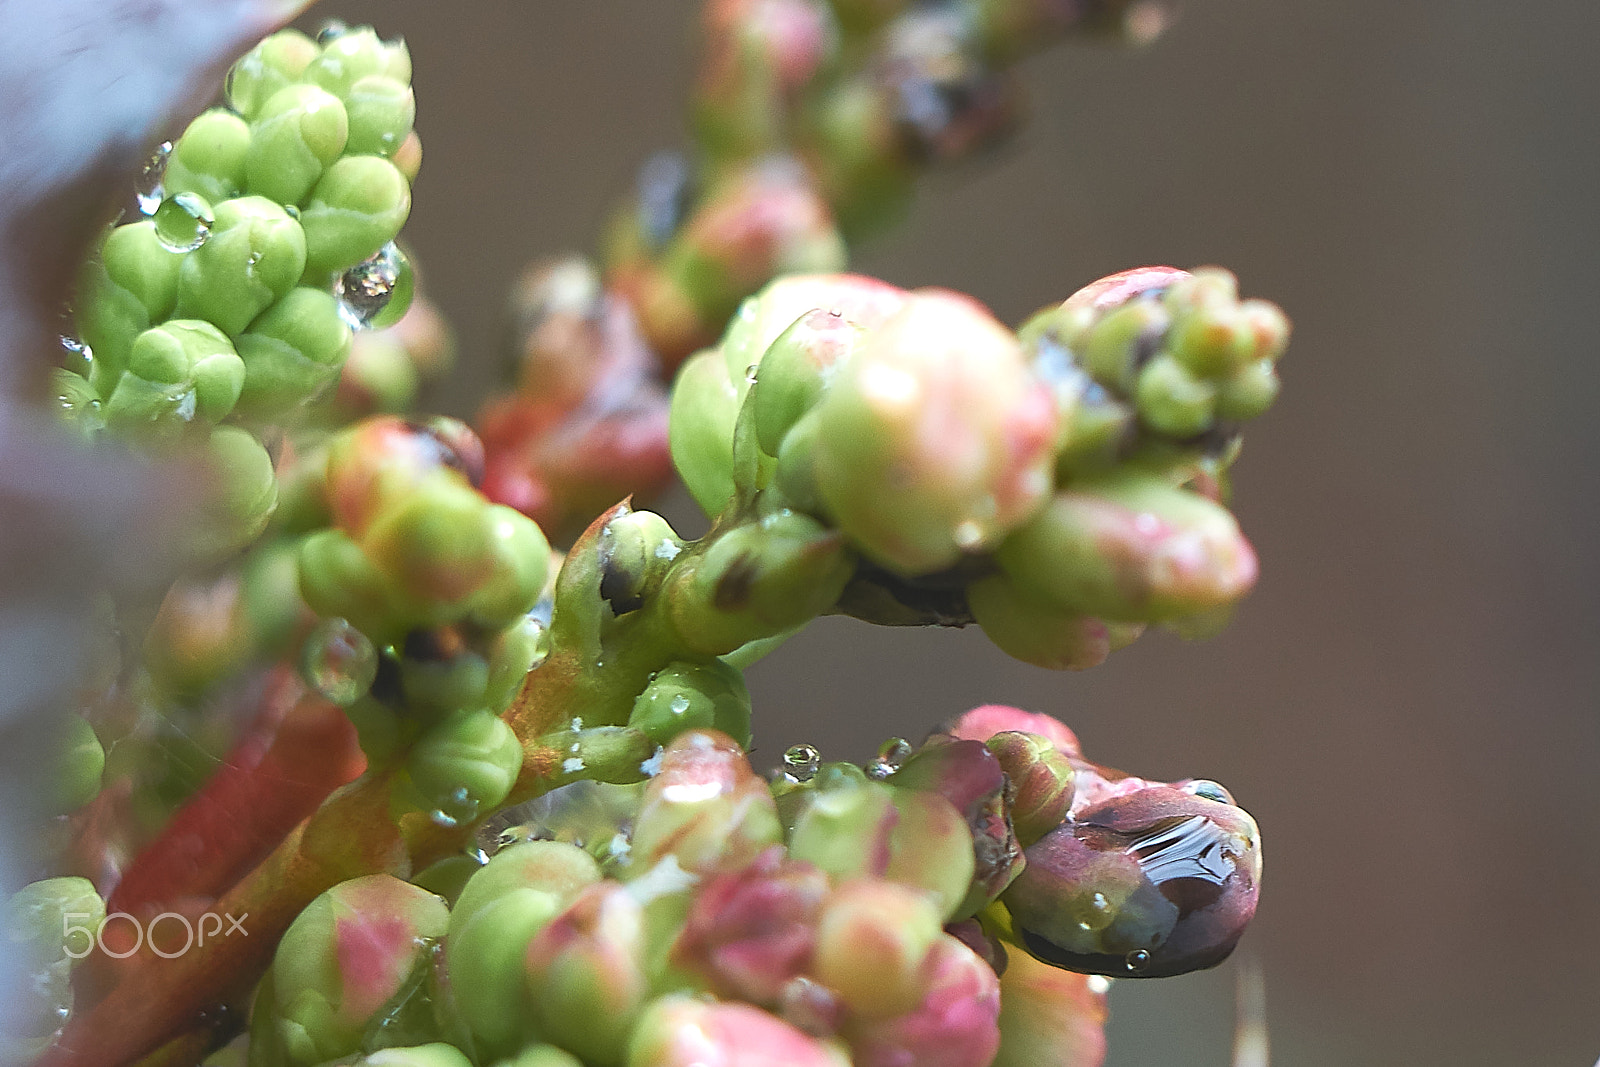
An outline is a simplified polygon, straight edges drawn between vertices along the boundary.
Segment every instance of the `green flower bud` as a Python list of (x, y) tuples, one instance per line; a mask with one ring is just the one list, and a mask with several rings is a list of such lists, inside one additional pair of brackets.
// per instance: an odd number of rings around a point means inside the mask
[(184, 257), (178, 278), (176, 313), (179, 317), (206, 319), (230, 335), (240, 334), (265, 309), (289, 292), (304, 271), (306, 263), (306, 237), (299, 224), (285, 213), (281, 206), (261, 196), (249, 196), (226, 201), (215, 207), (216, 223), (207, 242)]
[(976, 303), (953, 293), (924, 292), (861, 342), (854, 357), (841, 367), (817, 409), (821, 422), (814, 445), (817, 486), (830, 515), (868, 557), (906, 576), (927, 573), (953, 565), (965, 553), (989, 548), (1039, 507), (1050, 489), (1057, 416), (1048, 389), (1027, 367), (1015, 338)]
[(298, 558), (300, 594), (314, 611), (325, 618), (345, 618), (377, 645), (386, 645), (398, 639), (407, 622), (397, 610), (385, 576), (349, 536), (338, 530), (321, 530), (307, 537), (301, 544)]
[(485, 689), (484, 704), (497, 714), (505, 710), (520, 691), (529, 672), (542, 663), (549, 650), (550, 640), (548, 627), (536, 616), (530, 614), (520, 617), (496, 636), (491, 646), (488, 664), (489, 674)]
[(735, 1002), (708, 1002), (679, 993), (654, 1000), (645, 1010), (628, 1043), (627, 1067), (739, 1067), (746, 1064), (782, 1064), (786, 1067), (849, 1067), (850, 1058), (835, 1045), (822, 1042), (757, 1007)]
[(344, 153), (348, 135), (348, 117), (341, 99), (313, 84), (292, 84), (278, 91), (261, 106), (254, 120), (246, 164), (247, 179), (252, 193), (286, 204), (302, 203), (328, 167)]
[(212, 474), (211, 490), (195, 525), (194, 538), (198, 553), (207, 557), (216, 557), (236, 551), (255, 539), (264, 530), (277, 505), (277, 485), (272, 458), (261, 443), (239, 427), (223, 426), (214, 429), (205, 443), (202, 458)]
[(941, 794), (892, 788), (866, 779), (860, 768), (834, 764), (817, 775), (808, 788), (797, 793), (789, 838), (790, 856), (811, 863), (838, 878), (880, 877), (930, 892), (943, 918), (952, 918), (970, 891), (975, 868), (973, 838), (963, 817)]
[(748, 642), (789, 630), (825, 611), (837, 601), (854, 568), (854, 561), (838, 532), (827, 529), (810, 517), (784, 508), (757, 521), (736, 526), (708, 541), (705, 551), (674, 568), (668, 580), (667, 609), (673, 627), (686, 648), (705, 655), (726, 655)]
[(429, 865), (410, 879), (411, 883), (442, 898), (452, 907), (458, 901), (466, 883), (483, 865), (483, 861), (472, 855), (458, 854), (448, 856)]
[(1038, 598), (1003, 572), (971, 583), (967, 590), (967, 601), (974, 617), (990, 640), (1001, 650), (1024, 662), (1053, 670), (1081, 670), (1098, 665), (1115, 649), (1126, 646), (1142, 631), (1142, 626), (1114, 623), (1061, 608)]
[(411, 132), (415, 116), (415, 100), (411, 87), (390, 77), (376, 74), (363, 77), (354, 83), (345, 98), (349, 124), (349, 137), (345, 150), (352, 155), (375, 155), (393, 158)]
[(54, 812), (64, 813), (75, 811), (91, 801), (99, 794), (105, 763), (105, 752), (92, 726), (81, 715), (70, 715), (58, 754), (55, 772), (51, 780), (54, 795), (51, 807)]
[(549, 1044), (541, 1044), (528, 1047), (511, 1059), (500, 1061), (494, 1067), (583, 1067), (582, 1063), (569, 1052)]
[(345, 156), (332, 164), (317, 183), (301, 216), (307, 251), (305, 270), (313, 277), (341, 272), (372, 256), (397, 236), (410, 211), (410, 190), (407, 180), (390, 161), (376, 156)]
[[(958, 938), (943, 934), (931, 946), (924, 965), (925, 996), (910, 1012), (887, 1018), (855, 1021), (848, 1029), (855, 1067), (893, 1067), (904, 1064), (916, 1064), (920, 1067), (966, 1067), (971, 1064), (989, 1064), (999, 1046), (1000, 985), (993, 968)], [(1042, 1060), (1038, 1063), (1062, 1064), (1067, 1061)]]
[(999, 761), (982, 742), (949, 738), (936, 734), (895, 770), (890, 780), (899, 798), (909, 791), (938, 793), (963, 817), (974, 845), (973, 881), (955, 914), (962, 918), (978, 913), (1009, 884), (1023, 865), (1022, 852), (1011, 826), (1005, 802), (1010, 785)]
[(708, 516), (718, 516), (734, 496), (732, 443), (741, 395), (727, 375), (720, 351), (708, 349), (690, 358), (681, 367), (674, 382), (669, 419), (669, 445), (674, 467), (699, 506)]
[(400, 594), (422, 601), (448, 605), (462, 601), (480, 589), (495, 572), (497, 561), (495, 526), (503, 520), (475, 490), (455, 478), (440, 476), (420, 481), (391, 508), (379, 514), (362, 539), (363, 548)]
[(260, 1042), (284, 1067), (307, 1067), (359, 1051), (369, 1023), (406, 985), (417, 967), (427, 965), (428, 943), (444, 934), (450, 917), (444, 902), (433, 894), (382, 873), (346, 881), (325, 892), (304, 909), (284, 934), (256, 1001), (252, 1043)]
[(391, 44), (380, 40), (372, 27), (350, 28), (327, 41), (320, 53), (309, 65), (305, 73), (306, 79), (343, 98), (348, 98), (353, 87), (368, 76), (384, 76), (403, 83), (409, 83), (411, 72), (410, 57), (402, 41)]
[(1061, 824), (1067, 816), (1075, 794), (1074, 770), (1069, 760), (1046, 736), (1019, 731), (1002, 731), (989, 738), (986, 745), (999, 761), (1010, 783), (1012, 794), (1008, 808), (1010, 820), (1018, 842), (1025, 849)]
[(632, 870), (642, 875), (670, 856), (685, 871), (699, 873), (744, 866), (767, 847), (780, 841), (782, 834), (773, 799), (764, 782), (752, 772), (743, 749), (727, 736), (713, 731), (696, 730), (681, 734), (662, 750), (659, 772), (647, 783), (633, 832)]
[(238, 409), (240, 416), (262, 422), (276, 421), (319, 395), (335, 380), (351, 346), (352, 333), (339, 314), (336, 298), (324, 290), (298, 286), (256, 318), (235, 342), (246, 371)]
[(457, 627), (442, 627), (435, 629), (415, 629), (405, 636), (399, 661), (400, 688), (407, 710), (433, 715), (446, 714), (465, 708), (478, 708), (484, 706), (490, 668), (485, 657), (465, 643)]
[(225, 90), (229, 104), (247, 119), (253, 117), (261, 105), (280, 90), (298, 80), (319, 51), (317, 45), (306, 35), (294, 29), (285, 29), (268, 37), (238, 61), (228, 73)]
[(60, 406), (60, 410), (69, 423), (89, 434), (100, 425), (102, 403), (98, 392), (83, 375), (63, 368), (54, 368), (51, 377), (52, 393)]
[(168, 197), (183, 192), (193, 192), (213, 204), (239, 197), (246, 189), (246, 160), (251, 148), (251, 132), (249, 124), (238, 115), (225, 109), (213, 108), (194, 119), (174, 145), (161, 178), (164, 190)]
[(758, 442), (765, 453), (776, 457), (786, 434), (819, 401), (831, 376), (851, 354), (864, 331), (835, 311), (816, 309), (802, 316), (772, 344), (761, 358), (753, 411)]
[(141, 334), (130, 347), (128, 371), (107, 399), (105, 413), (108, 423), (120, 431), (137, 432), (161, 424), (157, 431), (171, 436), (196, 418), (216, 424), (232, 411), (244, 383), (245, 366), (228, 338), (210, 323), (198, 320), (170, 320)]
[(90, 881), (80, 877), (57, 877), (29, 883), (10, 896), (4, 908), (3, 928), (6, 941), (15, 946), (21, 946), (29, 959), (40, 961), (84, 958), (94, 946), (96, 934), (105, 915), (105, 905)]
[(1192, 615), (1230, 604), (1248, 592), (1257, 574), (1256, 558), (1229, 511), (1199, 495), (1176, 488), (1157, 477), (1137, 473), (1079, 483), (1057, 495), (1041, 513), (1002, 544), (996, 556), (1011, 578), (1062, 609), (1123, 621), (1158, 621)]
[(1107, 1014), (1104, 993), (1091, 990), (1088, 976), (1052, 967), (1023, 953), (1013, 953), (1000, 980), (1000, 1049), (991, 1067), (1036, 1067), (1040, 1064), (1094, 1064), (1103, 1062), (1105, 1051), (1104, 1025)]
[(419, 1046), (386, 1048), (368, 1054), (357, 1061), (353, 1067), (472, 1067), (471, 1061), (459, 1050), (448, 1044), (436, 1042)]
[[(911, 295), (904, 290), (867, 276), (844, 274), (790, 275), (778, 279), (740, 306), (719, 346), (730, 381), (744, 384), (751, 369), (759, 366), (774, 343), (800, 319), (815, 309), (833, 313), (863, 329), (874, 330), (904, 307)], [(741, 400), (745, 389), (740, 385)]]
[(686, 729), (714, 729), (729, 735), (742, 747), (748, 747), (750, 732), (750, 698), (741, 673), (718, 659), (705, 663), (673, 663), (659, 671), (635, 701), (628, 724), (642, 731), (655, 743), (665, 745)]
[(373, 417), (341, 431), (330, 440), (327, 451), (325, 494), (336, 525), (357, 537), (364, 537), (375, 518), (404, 504), (420, 484), (440, 479), (460, 485), (482, 470), (482, 447), (471, 432), (455, 420), (442, 419), (419, 425), (394, 417)]
[(185, 257), (166, 248), (157, 236), (154, 221), (146, 220), (111, 229), (101, 247), (99, 256), (88, 263), (79, 279), (76, 321), (79, 337), (93, 349), (94, 355), (89, 378), (104, 395), (115, 386), (126, 366), (133, 339), (170, 314), (177, 296), (179, 269)]
[(943, 936), (941, 915), (928, 894), (906, 885), (873, 879), (855, 879), (842, 883), (825, 899), (818, 922), (810, 973), (839, 996), (859, 1017), (878, 1018), (902, 1014), (916, 1007), (925, 995), (924, 961), (932, 945)]
[(522, 765), (522, 746), (508, 725), (492, 713), (480, 710), (462, 712), (426, 731), (408, 755), (407, 768), (411, 781), (439, 821), (467, 822), (499, 804), (508, 795)]
[(600, 879), (598, 864), (580, 848), (560, 842), (532, 841), (501, 849), (468, 881), (451, 915), (445, 952), (450, 982), (461, 1018), (473, 1036), (480, 1057), (511, 1055), (530, 1035), (533, 1004), (525, 979), (527, 948), (534, 936), (571, 903), (582, 889)]
[(630, 510), (614, 517), (602, 528), (597, 549), (601, 568), (600, 595), (610, 606), (613, 615), (619, 617), (643, 606), (647, 598), (653, 597), (663, 577), (682, 550), (683, 544), (666, 520), (652, 512)]
[(527, 949), (527, 981), (539, 1034), (601, 1067), (622, 1064), (629, 1034), (651, 987), (645, 971), (646, 943), (643, 906), (633, 894), (618, 882), (606, 881), (587, 887), (563, 913), (534, 936)]
[(1216, 407), (1217, 393), (1215, 386), (1194, 376), (1173, 355), (1163, 354), (1151, 359), (1138, 374), (1135, 395), (1141, 420), (1157, 432), (1180, 438), (1195, 436), (1212, 426)]
[(1245, 420), (1257, 417), (1268, 409), (1276, 399), (1280, 385), (1275, 365), (1267, 359), (1261, 359), (1246, 365), (1224, 383), (1217, 394), (1216, 409), (1218, 417), (1233, 420)]

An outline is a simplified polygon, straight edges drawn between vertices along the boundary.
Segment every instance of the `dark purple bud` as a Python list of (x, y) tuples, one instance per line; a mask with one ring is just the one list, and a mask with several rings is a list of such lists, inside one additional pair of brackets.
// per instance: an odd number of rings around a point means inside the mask
[(1070, 970), (1127, 977), (1168, 976), (1214, 966), (1230, 953), (1255, 911), (1261, 867), (1260, 834), (1254, 820), (1239, 807), (1201, 795), (1208, 782), (1197, 792), (1170, 785), (1148, 785), (1081, 811), (1027, 850), (1028, 865), (1003, 896), (1022, 945), (1039, 960)]

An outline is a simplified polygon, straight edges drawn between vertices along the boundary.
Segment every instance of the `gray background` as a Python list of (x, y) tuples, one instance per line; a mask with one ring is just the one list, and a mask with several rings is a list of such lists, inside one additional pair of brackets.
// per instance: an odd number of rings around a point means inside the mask
[[(1011, 322), (1102, 274), (1143, 263), (1225, 263), (1249, 293), (1279, 300), (1296, 321), (1281, 403), (1251, 431), (1237, 474), (1237, 510), (1263, 561), (1263, 580), (1227, 634), (1199, 645), (1153, 635), (1086, 675), (1055, 675), (1008, 661), (974, 632), (888, 632), (827, 620), (752, 671), (761, 761), (804, 739), (835, 757), (865, 758), (876, 743), (991, 699), (1054, 713), (1076, 727), (1094, 757), (1151, 776), (1220, 778), (1262, 822), (1268, 846), (1264, 905), (1241, 950), (1264, 967), (1275, 1060), (1282, 1065), (1591, 1065), (1600, 1054), (1600, 849), (1597, 552), (1600, 524), (1596, 277), (1600, 9), (1590, 0), (1346, 0), (1340, 3), (1195, 0), (1157, 46), (1139, 54), (1083, 45), (1057, 48), (1026, 65), (1035, 112), (1023, 135), (998, 158), (931, 179), (908, 226), (862, 251), (856, 266), (904, 285), (937, 283), (971, 291)], [(463, 369), (435, 406), (467, 414), (498, 367), (499, 310), (508, 281), (528, 258), (592, 243), (646, 153), (678, 144), (694, 48), (692, 0), (344, 0), (316, 10), (406, 35), (413, 50), (426, 156), (408, 234), (463, 341)], [(1233, 964), (1204, 976), (1116, 987), (1111, 1065), (1226, 1064), (1232, 1023)]]

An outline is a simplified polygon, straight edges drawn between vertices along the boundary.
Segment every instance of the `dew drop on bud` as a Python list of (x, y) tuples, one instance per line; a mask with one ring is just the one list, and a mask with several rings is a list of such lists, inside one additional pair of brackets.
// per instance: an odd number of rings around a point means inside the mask
[(1143, 969), (1149, 962), (1151, 958), (1151, 953), (1144, 949), (1135, 949), (1127, 954), (1124, 960), (1126, 968), (1131, 972), (1136, 972)]
[(171, 141), (165, 141), (158, 146), (144, 165), (136, 182), (135, 191), (137, 203), (140, 210), (145, 216), (153, 216), (164, 201), (164, 175), (173, 147)]
[(371, 257), (341, 274), (335, 283), (334, 292), (338, 298), (340, 315), (352, 329), (377, 329), (391, 326), (401, 318), (409, 307), (414, 289), (414, 275), (408, 259), (395, 243), (390, 242)]
[(1217, 782), (1204, 779), (1195, 779), (1184, 783), (1181, 787), (1183, 792), (1220, 803), (1234, 805), (1235, 801), (1229, 791)]
[(888, 779), (898, 772), (907, 758), (911, 755), (913, 748), (907, 740), (897, 737), (886, 741), (880, 748), (877, 756), (866, 765), (864, 769), (868, 777), (874, 780), (881, 781)]
[(453, 828), (465, 822), (470, 822), (477, 817), (480, 806), (479, 801), (471, 796), (466, 786), (457, 788), (430, 813), (430, 818), (435, 824), (445, 828)]
[(192, 252), (202, 246), (210, 236), (215, 217), (210, 205), (196, 194), (186, 192), (177, 194), (161, 203), (154, 213), (154, 222), (156, 235), (161, 244), (170, 251), (178, 253)]
[(93, 366), (93, 352), (91, 346), (76, 338), (68, 335), (61, 335), (59, 339), (61, 347), (67, 354), (63, 365), (66, 369), (87, 377)]
[(817, 749), (809, 744), (798, 744), (785, 751), (782, 758), (784, 772), (797, 781), (803, 782), (808, 781), (815, 775), (820, 765), (820, 755)]
[(326, 46), (349, 32), (349, 26), (341, 20), (335, 19), (330, 19), (322, 23), (316, 34), (316, 43), (320, 46)]
[(376, 676), (379, 655), (370, 640), (345, 619), (332, 618), (321, 621), (308, 635), (302, 652), (301, 671), (304, 680), (326, 699), (343, 706), (353, 703), (369, 691)]

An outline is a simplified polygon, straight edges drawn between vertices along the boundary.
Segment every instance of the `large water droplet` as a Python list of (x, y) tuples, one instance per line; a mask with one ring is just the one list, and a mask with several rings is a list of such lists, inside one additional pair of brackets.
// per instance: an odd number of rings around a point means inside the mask
[(135, 190), (136, 198), (139, 209), (146, 216), (154, 215), (165, 199), (164, 190), (164, 175), (172, 150), (172, 143), (168, 141), (160, 144), (144, 165), (136, 181)]
[(885, 780), (897, 773), (913, 751), (913, 747), (906, 739), (896, 737), (887, 741), (881, 746), (877, 756), (863, 768), (869, 778), (879, 781)]
[(691, 702), (688, 696), (683, 694), (679, 694), (671, 700), (669, 707), (671, 711), (677, 715), (683, 715), (689, 710)]
[(172, 252), (183, 253), (194, 251), (204, 244), (210, 236), (215, 218), (210, 204), (197, 194), (185, 192), (174, 195), (161, 203), (154, 213), (155, 232), (162, 245)]
[(369, 691), (375, 678), (378, 664), (378, 654), (371, 641), (345, 619), (334, 618), (321, 621), (307, 637), (302, 653), (301, 672), (306, 682), (325, 698), (342, 706), (351, 704)]
[(414, 276), (408, 259), (395, 243), (390, 242), (368, 259), (344, 272), (336, 281), (334, 291), (339, 300), (340, 315), (352, 329), (384, 328), (397, 322), (409, 307), (414, 289)]
[(1124, 960), (1126, 968), (1131, 972), (1136, 972), (1143, 969), (1150, 962), (1151, 954), (1147, 949), (1135, 949), (1127, 954)]
[(814, 746), (802, 743), (793, 746), (784, 752), (782, 759), (784, 772), (796, 781), (805, 782), (814, 777), (820, 765), (820, 754)]

